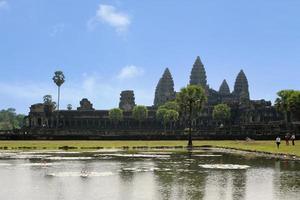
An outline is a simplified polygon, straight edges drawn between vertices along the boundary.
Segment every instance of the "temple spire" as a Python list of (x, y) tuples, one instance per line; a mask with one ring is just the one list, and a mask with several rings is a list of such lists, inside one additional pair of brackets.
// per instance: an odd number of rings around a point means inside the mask
[(198, 55), (195, 61), (191, 72), (190, 79), (190, 84), (193, 85), (199, 85), (206, 89), (207, 85), (207, 81), (206, 72), (203, 64), (199, 56)]
[(162, 105), (168, 101), (176, 99), (175, 98), (174, 84), (172, 76), (168, 68), (166, 68), (163, 74), (158, 83), (155, 92), (154, 106), (158, 106)]
[(238, 75), (236, 79), (234, 88), (234, 92), (233, 92), (236, 97), (245, 99), (249, 99), (249, 87), (247, 78), (243, 70), (241, 70)]
[(223, 95), (229, 95), (230, 93), (230, 89), (226, 80), (227, 79), (224, 79), (219, 89), (219, 93)]

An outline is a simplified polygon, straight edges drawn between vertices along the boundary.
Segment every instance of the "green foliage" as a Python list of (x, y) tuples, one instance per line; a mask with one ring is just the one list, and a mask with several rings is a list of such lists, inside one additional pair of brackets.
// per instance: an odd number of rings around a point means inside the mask
[(156, 113), (156, 119), (160, 121), (165, 125), (168, 123), (174, 122), (178, 120), (179, 116), (178, 109), (179, 111), (179, 107), (178, 104), (174, 101), (170, 101), (159, 107)]
[(179, 113), (175, 110), (167, 110), (167, 112), (165, 114), (165, 120), (168, 122), (172, 122), (170, 123), (175, 122), (179, 119)]
[(72, 110), (72, 105), (70, 104), (67, 105), (67, 110)]
[(300, 117), (300, 91), (290, 90), (282, 90), (277, 93), (278, 97), (275, 102), (275, 105), (278, 111), (284, 112), (286, 121), (290, 121), (290, 115), (292, 114), (293, 117), (299, 119)]
[(207, 98), (204, 89), (200, 86), (193, 85), (189, 85), (186, 87), (181, 89), (179, 93), (177, 93), (176, 97), (176, 101), (178, 105), (180, 114), (186, 121), (187, 119), (191, 120), (195, 119), (198, 116), (202, 109), (204, 104), (207, 100)]
[(23, 120), (25, 116), (26, 115), (16, 114), (16, 110), (13, 108), (9, 108), (6, 110), (1, 110), (0, 113), (0, 130), (10, 130), (18, 128), (21, 128), (23, 125)]
[(55, 71), (53, 78), (52, 78), (55, 84), (59, 87), (65, 82), (65, 77), (62, 71)]
[(164, 108), (168, 110), (172, 110), (179, 111), (179, 106), (176, 101), (171, 101), (167, 102), (163, 105), (158, 108)]
[(295, 91), (293, 90), (282, 90), (277, 93), (278, 97), (275, 102), (275, 104), (276, 108), (280, 111), (285, 112), (289, 111), (288, 102), (288, 101), (290, 97)]
[(294, 91), (288, 99), (288, 108), (289, 110), (292, 114), (294, 118), (295, 119), (300, 120), (300, 91)]
[(216, 120), (225, 121), (229, 119), (230, 119), (231, 114), (231, 110), (229, 106), (225, 104), (219, 104), (215, 106), (214, 105), (213, 114), (213, 118)]
[(140, 105), (138, 105), (134, 107), (132, 113), (133, 118), (138, 121), (140, 122), (146, 120), (148, 116), (148, 111), (146, 106)]
[(56, 108), (56, 101), (55, 103), (52, 99), (52, 96), (50, 95), (46, 95), (44, 96), (43, 97), (43, 101), (45, 105), (51, 105), (54, 111)]
[(109, 113), (109, 118), (112, 122), (117, 123), (123, 120), (123, 110), (122, 110), (118, 108), (114, 108), (110, 110)]
[(50, 95), (45, 95), (44, 97), (43, 95), (43, 100), (44, 104), (51, 104), (52, 102), (52, 96)]
[(156, 111), (156, 119), (162, 122), (163, 122), (163, 124), (167, 123), (165, 121), (165, 116), (168, 110), (168, 109), (165, 108), (161, 106), (162, 107), (158, 107), (160, 108)]
[(188, 146), (192, 148), (192, 137), (191, 133), (192, 125), (192, 121), (196, 119), (199, 115), (207, 99), (204, 89), (200, 86), (196, 85), (189, 85), (186, 87), (181, 89), (179, 93), (177, 93), (176, 97), (176, 101), (179, 107), (179, 110), (180, 114), (184, 121), (187, 121), (189, 125), (189, 129)]

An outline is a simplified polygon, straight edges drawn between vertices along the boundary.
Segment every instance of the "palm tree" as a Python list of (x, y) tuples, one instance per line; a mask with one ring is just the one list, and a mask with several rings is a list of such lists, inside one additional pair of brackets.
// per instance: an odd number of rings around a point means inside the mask
[(68, 104), (67, 106), (67, 110), (70, 110), (68, 111), (72, 110), (72, 104)]
[(203, 106), (207, 99), (204, 89), (200, 86), (194, 85), (189, 85), (186, 87), (181, 89), (179, 93), (176, 96), (176, 103), (177, 101), (179, 107), (179, 111), (184, 120), (184, 121), (188, 121), (189, 127), (188, 143), (188, 147), (191, 148), (192, 146), (192, 136), (191, 132), (192, 128), (192, 121), (197, 118), (203, 107)]
[(60, 89), (61, 85), (65, 82), (65, 77), (62, 71), (55, 71), (53, 78), (52, 78), (54, 82), (58, 87), (58, 99), (57, 110), (58, 108), (57, 117), (57, 124), (56, 124), (58, 128), (59, 118), (59, 112), (60, 96)]

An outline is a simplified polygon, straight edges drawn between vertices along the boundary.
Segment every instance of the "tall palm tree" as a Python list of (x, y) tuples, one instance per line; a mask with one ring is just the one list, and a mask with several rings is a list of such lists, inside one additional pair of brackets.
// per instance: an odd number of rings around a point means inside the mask
[(184, 119), (184, 121), (187, 121), (189, 125), (188, 146), (190, 149), (192, 146), (192, 132), (191, 134), (192, 128), (192, 121), (195, 120), (201, 111), (207, 99), (204, 89), (200, 86), (194, 85), (189, 85), (186, 87), (181, 89), (179, 93), (177, 93), (176, 98), (176, 102), (178, 103), (179, 107), (179, 111), (181, 115)]
[(59, 121), (59, 113), (60, 97), (60, 89), (61, 85), (65, 82), (65, 77), (62, 71), (55, 71), (53, 78), (52, 78), (54, 82), (58, 87), (58, 99), (57, 110), (58, 108), (57, 117), (57, 124), (56, 124), (58, 128), (59, 123), (58, 125)]

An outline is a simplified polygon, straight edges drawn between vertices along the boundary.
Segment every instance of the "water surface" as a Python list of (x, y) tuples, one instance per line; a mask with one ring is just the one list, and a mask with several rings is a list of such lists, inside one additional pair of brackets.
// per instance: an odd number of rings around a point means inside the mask
[(281, 199), (298, 200), (300, 195), (300, 161), (288, 161), (258, 157), (248, 154), (243, 155), (221, 152), (217, 150), (202, 150), (191, 152), (141, 151), (134, 154), (122, 151), (118, 152), (87, 152), (83, 153), (75, 152), (0, 152), (0, 199), (15, 200), (79, 200), (83, 199), (94, 200), (112, 199), (123, 200), (152, 200), (167, 199), (178, 200), (189, 199), (224, 200), (229, 199), (246, 200), (262, 199), (266, 200)]

